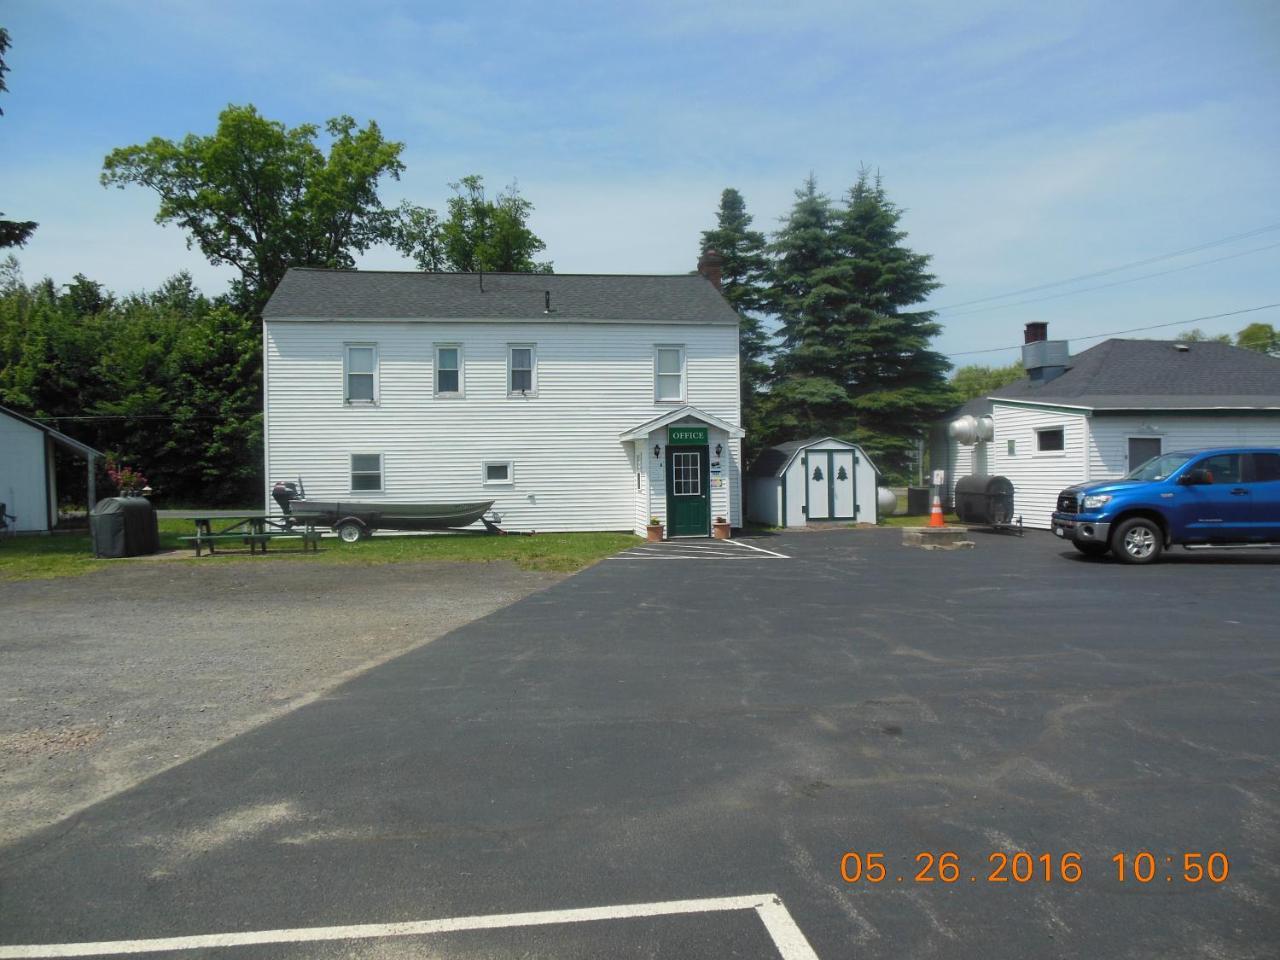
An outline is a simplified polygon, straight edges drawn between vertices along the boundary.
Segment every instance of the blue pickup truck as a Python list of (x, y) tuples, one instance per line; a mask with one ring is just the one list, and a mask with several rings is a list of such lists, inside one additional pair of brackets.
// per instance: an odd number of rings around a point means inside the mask
[(1134, 564), (1154, 563), (1166, 548), (1177, 544), (1189, 549), (1229, 546), (1280, 545), (1280, 448), (1235, 447), (1167, 453), (1150, 460), (1122, 479), (1079, 484), (1060, 492), (1052, 519), (1053, 532), (1087, 555), (1100, 556), (1110, 551), (1121, 561)]

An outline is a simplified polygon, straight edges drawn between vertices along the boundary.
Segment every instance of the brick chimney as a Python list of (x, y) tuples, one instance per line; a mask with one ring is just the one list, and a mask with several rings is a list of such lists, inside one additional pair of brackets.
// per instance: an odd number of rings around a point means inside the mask
[(1024, 328), (1024, 344), (1029, 344), (1048, 340), (1048, 322), (1027, 322)]
[(697, 271), (713, 285), (717, 291), (721, 291), (722, 283), (723, 256), (713, 249), (708, 249), (702, 253), (697, 264)]

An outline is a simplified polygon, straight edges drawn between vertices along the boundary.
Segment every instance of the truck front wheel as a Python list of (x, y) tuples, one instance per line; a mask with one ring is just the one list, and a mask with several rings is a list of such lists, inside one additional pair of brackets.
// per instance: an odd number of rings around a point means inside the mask
[(1164, 534), (1159, 525), (1153, 520), (1143, 517), (1134, 517), (1119, 524), (1113, 534), (1111, 546), (1116, 557), (1125, 563), (1134, 564), (1153, 564), (1162, 554)]

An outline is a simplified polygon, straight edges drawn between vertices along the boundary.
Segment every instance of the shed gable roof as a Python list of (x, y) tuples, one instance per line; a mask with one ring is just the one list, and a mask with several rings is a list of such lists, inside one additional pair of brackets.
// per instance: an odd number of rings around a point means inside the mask
[(878, 469), (862, 449), (858, 445), (832, 437), (815, 437), (804, 440), (785, 442), (763, 450), (752, 463), (745, 474), (750, 477), (778, 477), (783, 475), (790, 464), (801, 451), (820, 445), (837, 445), (857, 451), (878, 474)]
[(18, 413), (8, 408), (0, 406), (0, 415), (4, 415), (40, 431), (48, 436), (57, 443), (74, 450), (90, 458), (103, 457), (102, 453), (87, 445), (66, 435), (47, 425)]
[(1067, 372), (1044, 384), (1024, 379), (992, 392), (990, 398), (1061, 404), (1104, 410), (1135, 409), (1280, 409), (1280, 359), (1221, 343), (1110, 339), (1070, 357)]
[[(290, 268), (262, 311), (266, 320), (310, 319), (315, 320), (497, 320), (555, 322), (653, 322), (736, 325), (739, 317), (716, 288), (700, 274), (657, 276), (623, 275), (396, 272)], [(551, 311), (546, 313), (546, 295), (550, 293)]]

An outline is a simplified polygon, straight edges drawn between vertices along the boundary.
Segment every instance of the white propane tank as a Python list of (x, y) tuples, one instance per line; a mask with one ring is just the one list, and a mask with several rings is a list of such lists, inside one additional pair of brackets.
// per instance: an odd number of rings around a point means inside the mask
[(983, 416), (976, 419), (976, 427), (977, 439), (986, 442), (991, 442), (994, 438), (994, 422), (992, 416)]
[(895, 493), (887, 487), (879, 486), (877, 489), (877, 517), (891, 516), (895, 513), (897, 505), (897, 497)]
[(949, 435), (961, 444), (966, 446), (974, 444), (978, 438), (978, 421), (971, 415), (965, 415), (951, 422), (948, 428)]

